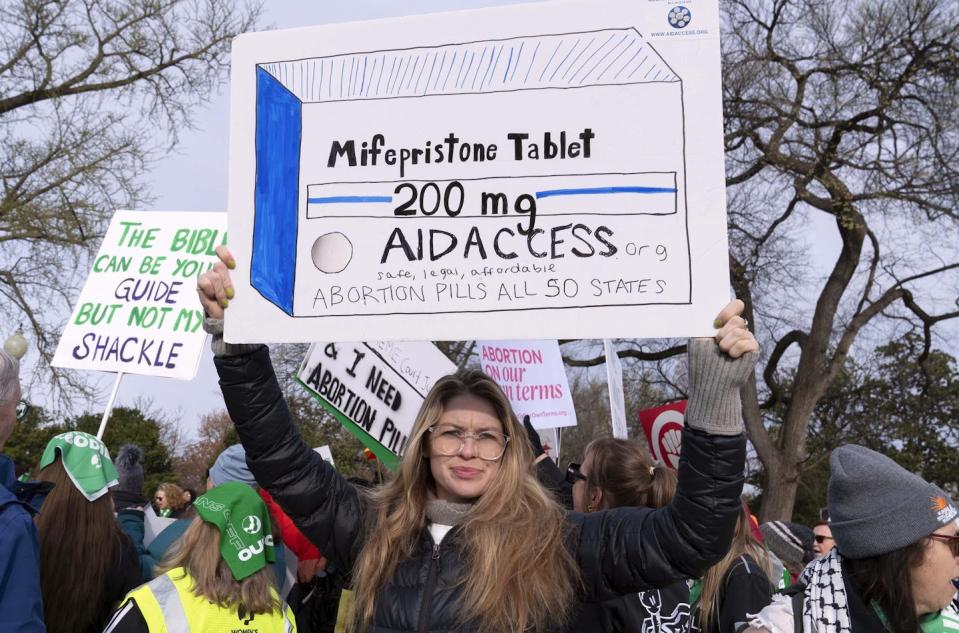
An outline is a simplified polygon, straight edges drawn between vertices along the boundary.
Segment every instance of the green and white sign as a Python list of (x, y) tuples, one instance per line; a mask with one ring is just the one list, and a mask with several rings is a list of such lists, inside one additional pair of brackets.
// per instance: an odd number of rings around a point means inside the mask
[(215, 247), (226, 242), (226, 213), (116, 211), (55, 354), (53, 366), (170, 377), (188, 380), (195, 376), (206, 336), (202, 329), (203, 313), (199, 310), (195, 290), (197, 277), (216, 263)]
[(426, 395), (438, 379), (456, 371), (456, 366), (430, 342), (370, 342), (366, 343), (313, 343), (296, 374), (296, 379), (331, 412), (333, 416), (351, 432), (387, 466), (394, 467), (405, 449), (417, 413)]

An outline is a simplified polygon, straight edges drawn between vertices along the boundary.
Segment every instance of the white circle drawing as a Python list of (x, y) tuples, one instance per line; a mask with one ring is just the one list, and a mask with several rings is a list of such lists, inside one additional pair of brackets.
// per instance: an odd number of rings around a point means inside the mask
[(352, 242), (341, 232), (331, 232), (320, 236), (314, 243), (311, 250), (312, 260), (317, 269), (324, 273), (333, 274), (341, 272), (346, 268), (352, 259), (353, 249)]

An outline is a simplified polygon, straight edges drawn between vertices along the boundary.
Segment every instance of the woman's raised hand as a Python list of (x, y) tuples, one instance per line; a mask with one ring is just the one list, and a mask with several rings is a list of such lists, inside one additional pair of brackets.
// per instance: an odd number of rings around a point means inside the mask
[(236, 268), (235, 260), (226, 245), (219, 245), (215, 250), (220, 260), (214, 265), (212, 269), (204, 273), (198, 278), (196, 290), (206, 315), (211, 318), (222, 319), (230, 301), (234, 296), (234, 290), (229, 271)]
[(741, 316), (746, 306), (740, 299), (735, 299), (725, 306), (715, 319), (714, 327), (718, 328), (715, 338), (721, 350), (733, 358), (738, 358), (749, 352), (758, 350), (759, 346), (755, 337), (748, 327), (748, 322)]

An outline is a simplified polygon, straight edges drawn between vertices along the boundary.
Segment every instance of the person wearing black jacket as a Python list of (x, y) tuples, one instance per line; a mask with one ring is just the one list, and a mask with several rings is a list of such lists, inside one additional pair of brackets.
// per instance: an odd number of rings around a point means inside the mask
[(291, 421), (265, 346), (227, 346), (220, 336), (224, 311), (234, 293), (227, 270), (236, 264), (226, 247), (217, 247), (221, 262), (198, 279), (198, 294), (208, 317), (204, 326), (214, 334), (213, 345), (224, 400), (244, 446), (252, 473), (303, 531), (347, 575), (355, 591), (355, 623), (370, 632), (427, 631), (552, 630), (564, 627), (575, 601), (598, 602), (696, 577), (726, 553), (739, 508), (745, 458), (739, 390), (752, 372), (758, 347), (741, 316), (743, 302), (734, 301), (719, 314), (716, 340), (692, 339), (689, 346), (690, 396), (677, 491), (672, 503), (662, 508), (617, 508), (600, 512), (565, 514), (535, 479), (530, 464), (533, 457), (526, 442), (509, 440), (525, 435), (501, 390), (480, 371), (441, 378), (425, 399), (395, 478), (373, 493), (363, 497), (303, 442)]
[[(663, 507), (671, 501), (677, 485), (676, 474), (663, 464), (653, 464), (642, 445), (633, 440), (605, 437), (592, 441), (585, 450), (582, 464), (571, 463), (564, 475), (552, 459), (546, 459), (539, 438), (526, 415), (524, 423), (534, 455), (540, 482), (554, 493), (559, 501), (576, 512), (593, 512), (623, 506)], [(680, 580), (668, 586), (639, 593), (632, 593), (597, 604), (585, 604), (575, 613), (569, 629), (580, 633), (645, 633), (651, 631), (666, 633), (687, 633), (691, 626), (690, 592), (687, 580)]]
[(702, 633), (737, 633), (746, 628), (749, 615), (757, 613), (771, 602), (774, 587), (770, 579), (771, 565), (762, 546), (753, 536), (748, 508), (743, 504), (731, 546), (725, 557), (705, 573), (700, 583), (694, 586), (692, 593), (694, 624), (696, 630)]

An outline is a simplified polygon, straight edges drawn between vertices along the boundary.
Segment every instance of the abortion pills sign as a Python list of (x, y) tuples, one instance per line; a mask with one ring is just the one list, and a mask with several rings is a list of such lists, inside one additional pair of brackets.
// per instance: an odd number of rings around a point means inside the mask
[(715, 310), (727, 302), (728, 282), (717, 1), (699, 2), (678, 21), (663, 3), (608, 0), (599, 11), (595, 2), (536, 3), (471, 11), (248, 34), (235, 39), (232, 57), (229, 215), (238, 289), (225, 325), (228, 342), (256, 342), (268, 331), (275, 340), (360, 340), (371, 337), (400, 340), (517, 339), (709, 335)]
[(52, 365), (60, 367), (163, 376), (189, 380), (195, 376), (206, 337), (202, 329), (203, 315), (195, 293), (196, 278), (211, 268), (217, 260), (214, 247), (226, 243), (226, 213), (117, 211), (110, 224), (70, 319), (61, 336)]

